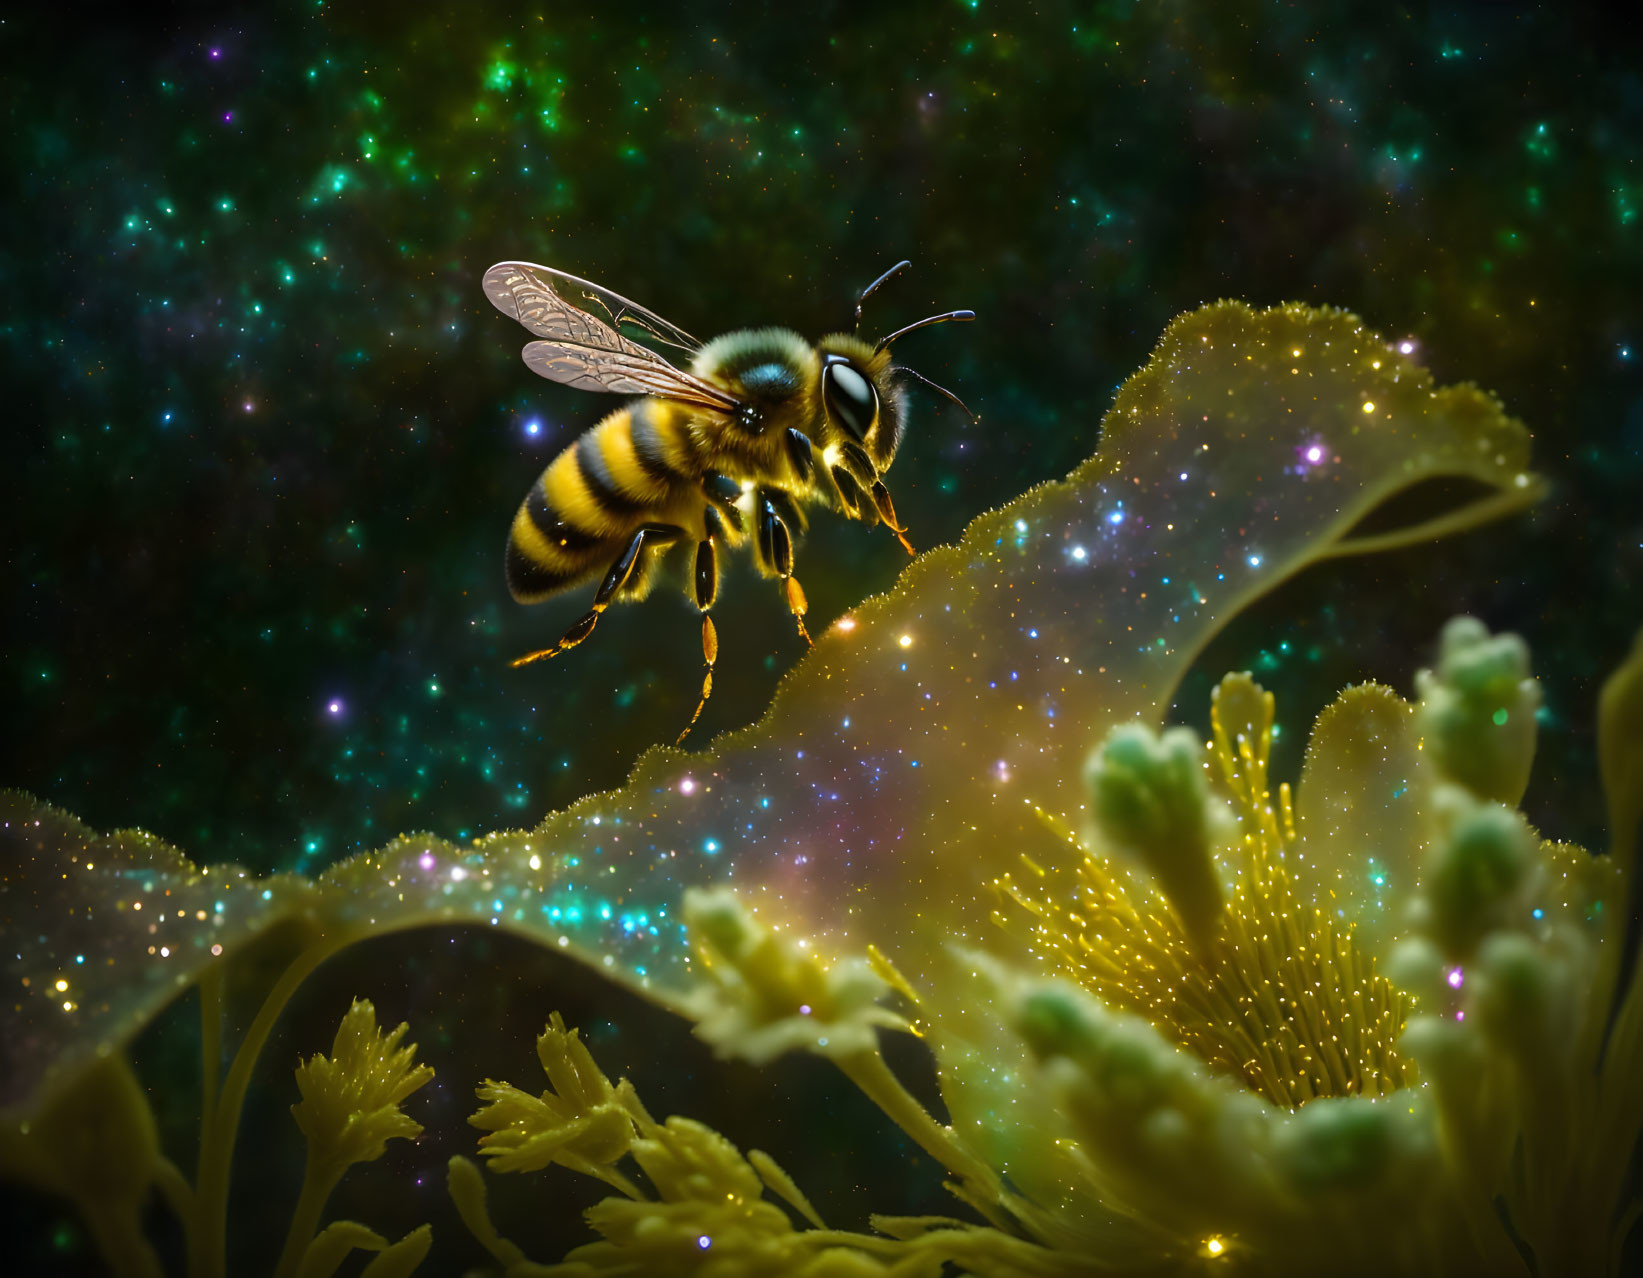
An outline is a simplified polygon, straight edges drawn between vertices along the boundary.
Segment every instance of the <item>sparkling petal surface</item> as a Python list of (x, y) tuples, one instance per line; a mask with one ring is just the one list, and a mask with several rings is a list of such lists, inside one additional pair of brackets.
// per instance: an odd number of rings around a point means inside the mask
[(1295, 807), (1299, 840), (1291, 868), (1299, 888), (1337, 920), (1353, 922), (1358, 942), (1379, 958), (1388, 939), (1406, 921), (1400, 908), (1418, 885), (1424, 848), (1429, 837), (1429, 798), (1435, 779), (1421, 748), (1410, 705), (1391, 690), (1375, 684), (1348, 689), (1320, 715), (1309, 745)]

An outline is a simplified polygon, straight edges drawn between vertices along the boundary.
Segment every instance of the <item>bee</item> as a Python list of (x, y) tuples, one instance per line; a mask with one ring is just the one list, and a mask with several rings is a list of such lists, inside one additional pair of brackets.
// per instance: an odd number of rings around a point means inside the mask
[[(719, 641), (711, 614), (718, 592), (721, 553), (749, 543), (761, 574), (779, 581), (788, 610), (807, 644), (805, 594), (794, 572), (794, 540), (807, 526), (804, 507), (819, 504), (871, 526), (881, 522), (913, 553), (883, 478), (894, 459), (905, 423), (905, 381), (919, 381), (970, 413), (954, 394), (890, 359), (890, 345), (909, 332), (941, 322), (973, 320), (969, 309), (930, 316), (871, 343), (851, 333), (830, 334), (813, 345), (793, 330), (771, 327), (732, 331), (705, 344), (649, 310), (601, 286), (546, 266), (504, 261), (486, 271), (482, 285), (492, 304), (538, 337), (521, 351), (526, 366), (544, 378), (580, 389), (640, 397), (607, 415), (557, 455), (533, 484), (513, 519), (504, 559), (507, 588), (520, 603), (538, 603), (603, 575), (588, 611), (553, 645), (513, 660), (513, 667), (557, 656), (587, 639), (611, 603), (644, 599), (665, 557), (695, 552), (687, 588), (700, 615), (704, 676), (697, 706), (677, 741), (689, 735), (711, 694)], [(903, 261), (873, 282), (856, 299), (856, 329), (867, 298), (911, 263)], [(681, 352), (689, 366), (674, 362), (641, 340)]]

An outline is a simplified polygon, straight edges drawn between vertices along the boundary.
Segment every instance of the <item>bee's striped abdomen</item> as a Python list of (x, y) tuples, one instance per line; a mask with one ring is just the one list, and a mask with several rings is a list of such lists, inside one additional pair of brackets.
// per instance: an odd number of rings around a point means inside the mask
[(519, 602), (534, 603), (606, 571), (634, 531), (669, 503), (682, 486), (693, 481), (694, 448), (688, 433), (688, 417), (674, 406), (643, 399), (614, 412), (559, 454), (533, 485), (515, 516), (505, 556), (505, 574), (511, 594)]
[(647, 399), (634, 404), (630, 411), (630, 435), (636, 464), (653, 480), (670, 485), (698, 480), (701, 475), (701, 464), (689, 428), (689, 415), (676, 406), (659, 400)]
[(537, 602), (589, 576), (605, 544), (605, 539), (566, 522), (548, 501), (544, 488), (549, 473), (545, 471), (533, 485), (516, 513), (505, 553), (504, 570), (511, 595), (520, 602)]

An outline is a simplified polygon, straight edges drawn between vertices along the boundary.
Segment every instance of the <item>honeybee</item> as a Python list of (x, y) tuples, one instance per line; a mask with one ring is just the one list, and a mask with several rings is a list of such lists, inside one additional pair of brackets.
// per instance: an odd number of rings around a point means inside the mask
[[(665, 556), (695, 547), (688, 588), (699, 611), (705, 671), (698, 704), (677, 741), (683, 743), (711, 695), (719, 640), (711, 615), (718, 589), (721, 552), (750, 543), (760, 573), (780, 581), (786, 605), (807, 644), (805, 594), (794, 574), (794, 537), (806, 529), (805, 505), (822, 505), (870, 525), (881, 522), (913, 553), (883, 478), (895, 457), (905, 421), (905, 378), (920, 382), (969, 412), (954, 394), (891, 360), (889, 345), (913, 330), (944, 322), (973, 320), (974, 311), (958, 310), (928, 317), (871, 343), (851, 333), (833, 333), (812, 344), (792, 330), (770, 327), (732, 331), (705, 344), (642, 306), (596, 284), (545, 266), (503, 261), (486, 271), (482, 285), (492, 304), (539, 337), (522, 348), (525, 365), (544, 378), (581, 389), (641, 397), (607, 415), (557, 455), (531, 487), (513, 521), (503, 564), (513, 599), (534, 604), (604, 574), (589, 610), (553, 645), (513, 660), (513, 667), (556, 656), (586, 640), (611, 602), (644, 599)], [(865, 300), (911, 263), (903, 261), (869, 285), (855, 303), (858, 330)], [(640, 338), (688, 355), (688, 369), (620, 331), (625, 326)]]

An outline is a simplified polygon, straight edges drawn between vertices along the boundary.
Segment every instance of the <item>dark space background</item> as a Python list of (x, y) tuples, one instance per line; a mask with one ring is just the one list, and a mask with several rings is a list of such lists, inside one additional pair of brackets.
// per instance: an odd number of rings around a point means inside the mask
[[(4, 414), (3, 784), (24, 788), (102, 828), (144, 826), (204, 861), (309, 872), (410, 829), (458, 839), (519, 825), (622, 780), (640, 751), (674, 736), (695, 702), (700, 656), (693, 608), (674, 590), (607, 615), (594, 639), (563, 660), (511, 671), (507, 659), (548, 643), (587, 606), (581, 595), (525, 610), (506, 596), (500, 555), (513, 510), (542, 465), (617, 402), (545, 383), (518, 361), (527, 333), (488, 306), (478, 281), (499, 258), (538, 260), (607, 284), (704, 337), (749, 324), (848, 329), (856, 291), (902, 256), (915, 268), (868, 304), (870, 334), (961, 305), (980, 319), (907, 338), (897, 355), (966, 398), (979, 426), (927, 395), (918, 405), (890, 485), (920, 547), (953, 540), (971, 518), (1092, 453), (1102, 413), (1173, 315), (1219, 297), (1344, 305), (1389, 338), (1410, 338), (1439, 381), (1476, 380), (1529, 425), (1552, 496), (1530, 515), (1429, 547), (1320, 568), (1289, 584), (1219, 638), (1183, 691), (1177, 717), (1202, 727), (1211, 679), (1247, 667), (1280, 696), (1279, 776), (1294, 776), (1310, 718), (1346, 682), (1375, 676), (1407, 693), (1445, 618), (1466, 610), (1528, 638), (1545, 691), (1540, 761), (1525, 807), (1546, 833), (1604, 846), (1593, 742), (1595, 692), (1643, 619), (1643, 49), (1630, 20), (1579, 5), (1178, 3), (790, 5), (339, 4), (317, 3), (133, 9), (117, 19), (38, 5), (0, 21), (0, 98), (5, 110), (0, 297)], [(437, 1273), (478, 1260), (439, 1201), (445, 1157), (471, 1148), (469, 1088), (485, 1073), (536, 1086), (530, 1041), (555, 1006), (586, 1027), (608, 1069), (633, 1076), (654, 1113), (691, 1112), (784, 1159), (832, 1224), (864, 1228), (866, 1211), (950, 1211), (938, 1179), (825, 1067), (799, 1060), (763, 1074), (719, 1067), (681, 1026), (519, 942), (423, 932), (367, 948), (305, 992), (270, 1048), (245, 1138), (268, 1152), (241, 1165), (234, 1243), (254, 1256), (282, 1234), (300, 1160), (288, 1064), (326, 1045), (350, 993), (370, 995), (389, 1025), (404, 1017), (442, 1078), (410, 1106), (430, 1132), (347, 1182), (335, 1206), (393, 1236), (435, 1215)], [(755, 720), (802, 649), (776, 592), (738, 561), (720, 593), (720, 676), (694, 741)], [(894, 580), (906, 558), (888, 534), (821, 517), (799, 553), (814, 629)], [(593, 1195), (565, 1174), (497, 1215), (549, 1260), (580, 1234), (547, 1235)], [(91, 1262), (74, 1219), (30, 1198), (27, 1264), (66, 1273)], [(190, 1005), (140, 1044), (143, 1061), (183, 1079), (194, 1069)]]

